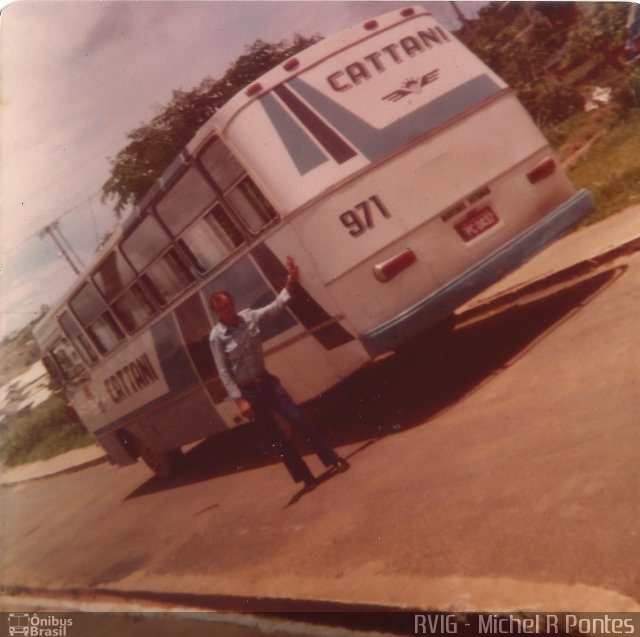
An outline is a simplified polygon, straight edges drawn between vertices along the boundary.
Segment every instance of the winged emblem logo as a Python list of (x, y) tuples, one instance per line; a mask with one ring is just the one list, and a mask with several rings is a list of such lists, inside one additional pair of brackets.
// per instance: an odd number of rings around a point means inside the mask
[(421, 77), (421, 78), (412, 77), (407, 79), (402, 83), (401, 88), (383, 97), (382, 99), (392, 101), (397, 101), (411, 94), (417, 94), (421, 92), (422, 88), (428, 84), (433, 82), (438, 79), (439, 69), (434, 69)]

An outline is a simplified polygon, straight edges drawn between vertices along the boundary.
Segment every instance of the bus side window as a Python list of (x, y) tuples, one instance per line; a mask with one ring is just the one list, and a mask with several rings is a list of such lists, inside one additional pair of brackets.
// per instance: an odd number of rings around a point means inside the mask
[(64, 380), (63, 376), (54, 359), (50, 351), (49, 353), (43, 356), (42, 361), (54, 384), (58, 386), (63, 384)]
[(207, 209), (217, 201), (217, 195), (212, 187), (196, 167), (190, 167), (179, 179), (155, 206), (158, 215), (174, 236), (178, 236), (189, 224)]
[(134, 271), (118, 252), (114, 250), (107, 258), (94, 274), (93, 278), (96, 285), (106, 299), (117, 318), (129, 333), (133, 332), (149, 320), (155, 313), (155, 308), (138, 282)]
[(62, 329), (70, 341), (75, 346), (84, 362), (90, 365), (98, 361), (98, 356), (90, 342), (82, 331), (80, 327), (68, 311), (64, 311), (58, 318), (59, 323)]
[(198, 157), (210, 176), (224, 194), (225, 199), (243, 222), (251, 233), (256, 234), (264, 227), (278, 218), (276, 212), (263, 195), (238, 161), (229, 150), (219, 139), (215, 139)]
[(159, 304), (166, 305), (178, 296), (194, 282), (194, 277), (182, 261), (176, 251), (171, 245), (171, 239), (153, 216), (147, 216), (133, 232), (122, 243), (122, 251), (149, 289)]
[(249, 177), (246, 177), (226, 195), (233, 208), (252, 233), (258, 233), (262, 228), (270, 223), (277, 218), (277, 214), (261, 192)]
[(70, 344), (66, 338), (60, 337), (54, 344), (50, 352), (51, 357), (54, 359), (58, 367), (61, 371), (66, 380), (71, 380), (83, 371), (84, 367), (77, 352)]
[[(183, 250), (193, 262), (198, 271), (202, 273), (209, 271), (220, 263), (237, 247), (244, 243), (244, 238), (237, 225), (226, 212), (220, 203), (218, 194), (197, 168), (192, 166), (178, 179), (168, 192), (155, 206), (157, 214), (174, 236)], [(206, 211), (203, 219), (195, 221)]]
[(69, 304), (74, 314), (89, 335), (97, 350), (103, 354), (114, 348), (124, 338), (124, 334), (110, 314), (98, 292), (88, 280), (71, 299)]
[(200, 272), (207, 272), (221, 263), (228, 255), (245, 242), (244, 237), (220, 204), (216, 204), (203, 218), (191, 226), (183, 235), (179, 241), (181, 246), (191, 259)]

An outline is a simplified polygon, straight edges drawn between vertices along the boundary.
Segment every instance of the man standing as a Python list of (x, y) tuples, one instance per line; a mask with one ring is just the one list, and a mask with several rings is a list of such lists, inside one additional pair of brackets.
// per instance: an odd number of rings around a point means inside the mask
[(289, 301), (298, 277), (298, 268), (291, 256), (286, 258), (288, 276), (285, 287), (271, 304), (256, 310), (247, 309), (237, 312), (232, 296), (226, 291), (213, 292), (210, 299), (211, 308), (220, 320), (210, 333), (210, 343), (220, 378), (228, 393), (229, 397), (235, 401), (242, 416), (254, 420), (261, 434), (282, 460), (295, 482), (304, 482), (306, 490), (310, 490), (316, 486), (316, 480), (301, 456), (293, 446), (287, 441), (272, 414), (272, 410), (279, 412), (310, 445), (326, 467), (334, 467), (341, 473), (349, 468), (348, 462), (340, 457), (324, 438), (316, 427), (304, 417), (278, 379), (266, 370), (260, 336), (260, 323), (281, 312)]

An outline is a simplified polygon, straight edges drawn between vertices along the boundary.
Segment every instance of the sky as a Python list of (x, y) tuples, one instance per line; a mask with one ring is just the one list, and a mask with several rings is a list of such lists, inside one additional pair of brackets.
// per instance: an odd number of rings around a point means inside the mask
[[(367, 19), (412, 2), (334, 0), (321, 2), (313, 0), (271, 1), (264, 0), (146, 1), (24, 1), (5, 6), (0, 16), (0, 145), (1, 204), (0, 213), (0, 339), (25, 325), (39, 314), (43, 305), (53, 305), (77, 277), (49, 236), (40, 239), (40, 231), (57, 219), (61, 233), (82, 265), (90, 262), (101, 237), (118, 224), (111, 203), (101, 203), (101, 187), (109, 177), (111, 161), (127, 143), (126, 133), (147, 122), (168, 102), (174, 89), (190, 90), (208, 76), (216, 78), (258, 38), (271, 42), (292, 38), (294, 34), (328, 36)], [(450, 30), (460, 26), (450, 2), (413, 2), (425, 5)], [(485, 2), (459, 2), (462, 11), (470, 18)]]

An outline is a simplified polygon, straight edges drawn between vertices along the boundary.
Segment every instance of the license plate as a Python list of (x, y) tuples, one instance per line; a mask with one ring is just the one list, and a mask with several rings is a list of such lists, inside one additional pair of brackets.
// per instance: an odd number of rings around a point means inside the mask
[(499, 219), (495, 212), (489, 207), (483, 207), (483, 208), (473, 211), (454, 226), (458, 233), (465, 242), (469, 242), (499, 223)]

